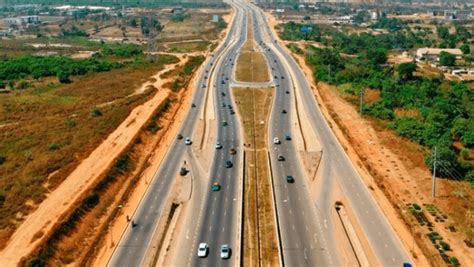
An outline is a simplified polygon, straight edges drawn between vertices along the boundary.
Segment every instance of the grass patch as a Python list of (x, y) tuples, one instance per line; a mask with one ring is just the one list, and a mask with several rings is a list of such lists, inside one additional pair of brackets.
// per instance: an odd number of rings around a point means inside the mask
[(268, 153), (266, 144), (268, 115), (272, 104), (273, 89), (254, 89), (234, 88), (233, 92), (241, 118), (243, 123), (245, 144), (245, 167), (244, 172), (245, 176), (244, 195), (244, 247), (243, 257), (244, 265), (254, 266), (258, 265), (259, 259), (259, 254), (261, 254), (261, 265), (270, 266), (278, 265), (278, 246), (276, 236), (276, 226), (274, 223), (274, 216), (272, 192), (268, 166)]
[(122, 69), (118, 69), (105, 73), (98, 73), (86, 75), (68, 85), (63, 85), (41, 90), (32, 88), (7, 94), (0, 95), (0, 124), (5, 125), (0, 136), (0, 154), (7, 159), (0, 166), (0, 188), (4, 189), (5, 200), (0, 205), (0, 243), (5, 244), (11, 233), (21, 221), (21, 217), (35, 208), (26, 204), (29, 199), (36, 205), (44, 199), (46, 193), (57, 187), (78, 164), (91, 151), (127, 117), (133, 108), (150, 98), (154, 91), (148, 89), (145, 93), (127, 97), (150, 76), (163, 68), (164, 64), (178, 61), (174, 56), (160, 56), (160, 61), (152, 64), (131, 65)]
[(168, 49), (167, 51), (169, 52), (178, 53), (185, 53), (201, 51), (206, 51), (211, 43), (208, 41), (196, 41), (194, 42), (189, 42), (171, 43), (167, 45)]

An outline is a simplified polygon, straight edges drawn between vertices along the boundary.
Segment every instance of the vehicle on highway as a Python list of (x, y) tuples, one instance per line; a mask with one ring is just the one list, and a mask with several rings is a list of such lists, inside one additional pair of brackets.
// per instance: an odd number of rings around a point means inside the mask
[(231, 109), (232, 109), (232, 105), (228, 104), (228, 108)]
[(233, 165), (233, 163), (229, 160), (226, 161), (224, 166), (227, 168), (231, 168)]
[(225, 84), (225, 81), (223, 80), (222, 79), (221, 84)]
[(235, 150), (237, 149), (231, 148), (229, 151), (229, 152), (231, 155), (235, 155), (237, 151)]
[(214, 182), (211, 188), (212, 191), (219, 191), (221, 189), (221, 185), (217, 182)]
[(181, 167), (180, 171), (180, 175), (183, 176), (185, 176), (186, 175), (188, 171), (185, 167)]
[(202, 258), (207, 256), (208, 252), (208, 248), (209, 250), (207, 243), (200, 243), (198, 249), (198, 257)]
[(282, 114), (286, 114), (287, 112), (284, 108), (282, 111)]
[(189, 138), (191, 137), (187, 137), (185, 140), (185, 144), (187, 145), (191, 145), (192, 143), (191, 139)]
[(275, 74), (274, 79), (278, 79), (278, 75), (277, 77)]
[(287, 183), (294, 183), (294, 181), (295, 181), (293, 176), (289, 175), (286, 176)]
[(286, 90), (286, 94), (289, 94), (290, 93), (289, 90)]
[(183, 135), (182, 134), (178, 134), (177, 137), (178, 141), (179, 140), (183, 139)]
[(223, 96), (225, 96), (227, 95), (223, 92), (221, 92), (222, 97)]
[(226, 104), (224, 103), (222, 103), (222, 107), (226, 107)]
[(202, 84), (202, 88), (206, 88), (206, 85), (204, 84)]
[(227, 244), (225, 244), (221, 246), (220, 257), (223, 259), (229, 259), (230, 257), (230, 246)]
[(193, 102), (191, 106), (193, 107), (191, 108), (193, 108), (197, 107), (196, 106)]
[(234, 110), (230, 110), (230, 114), (232, 115), (236, 113), (235, 112)]
[(290, 141), (291, 139), (291, 137), (288, 133), (285, 137), (285, 140)]
[(279, 160), (277, 161), (284, 161), (285, 159), (282, 155), (278, 155), (277, 159)]
[(228, 125), (226, 121), (223, 121), (222, 124), (222, 126), (227, 126)]
[(283, 76), (281, 76), (281, 79), (285, 79), (285, 77)]
[(223, 147), (221, 143), (219, 142), (217, 142), (215, 146), (216, 149), (222, 149)]

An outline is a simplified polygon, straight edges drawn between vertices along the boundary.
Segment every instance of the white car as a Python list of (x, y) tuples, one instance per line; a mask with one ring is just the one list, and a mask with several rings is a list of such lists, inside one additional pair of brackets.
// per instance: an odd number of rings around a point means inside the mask
[(215, 146), (216, 149), (222, 149), (223, 147), (221, 143), (219, 142), (217, 142)]
[(220, 257), (223, 259), (228, 259), (230, 256), (230, 246), (226, 244), (225, 244), (221, 246)]
[(276, 137), (273, 139), (273, 143), (276, 144), (280, 144), (280, 141), (278, 137)]
[(200, 243), (198, 249), (198, 257), (203, 258), (201, 257), (206, 257), (208, 253), (208, 247), (207, 243)]
[(185, 144), (187, 145), (191, 145), (192, 143), (191, 139), (189, 138), (191, 137), (187, 137), (185, 140)]

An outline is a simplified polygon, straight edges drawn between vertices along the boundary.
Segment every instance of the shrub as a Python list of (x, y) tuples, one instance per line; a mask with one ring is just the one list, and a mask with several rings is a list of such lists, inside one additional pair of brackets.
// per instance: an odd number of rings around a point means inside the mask
[(2, 155), (0, 155), (0, 165), (2, 165), (6, 160), (6, 156)]
[(60, 145), (56, 143), (53, 143), (48, 146), (49, 150), (58, 150), (60, 147)]
[(449, 251), (450, 249), (450, 245), (447, 243), (443, 241), (441, 241), (440, 244), (441, 248), (445, 251)]
[(456, 266), (460, 265), (459, 260), (455, 257), (453, 256), (449, 258), (449, 261), (451, 265)]
[(69, 128), (74, 128), (76, 125), (77, 124), (75, 120), (69, 118), (65, 120), (65, 125)]
[(103, 115), (101, 111), (97, 108), (94, 108), (91, 113), (91, 116), (94, 117), (98, 117)]

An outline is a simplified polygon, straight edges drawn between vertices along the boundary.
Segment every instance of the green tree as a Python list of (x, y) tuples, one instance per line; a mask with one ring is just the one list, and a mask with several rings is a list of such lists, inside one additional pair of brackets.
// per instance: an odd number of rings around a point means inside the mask
[(62, 83), (70, 83), (71, 81), (69, 77), (69, 73), (68, 73), (64, 71), (61, 70), (57, 72), (57, 77), (59, 82)]
[(443, 51), (440, 53), (439, 60), (440, 64), (443, 66), (455, 66), (456, 56), (447, 52)]
[(369, 58), (374, 65), (376, 65), (385, 64), (387, 61), (387, 49), (383, 48), (378, 48), (374, 50), (369, 52)]
[(460, 48), (460, 49), (465, 55), (470, 54), (470, 48), (469, 44), (465, 43), (461, 45)]
[(448, 39), (449, 35), (449, 31), (447, 27), (441, 26), (439, 26), (436, 28), (438, 37), (442, 39)]
[(413, 78), (413, 74), (416, 70), (417, 66), (415, 62), (410, 62), (408, 63), (402, 63), (396, 66), (396, 70), (397, 70), (399, 76), (404, 80), (412, 79)]

